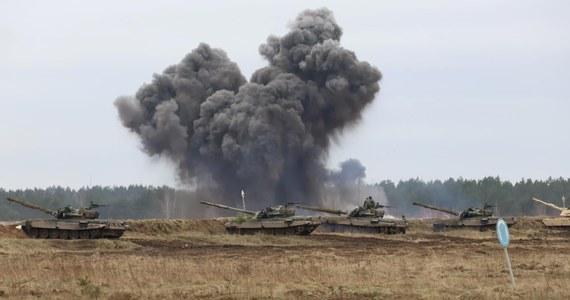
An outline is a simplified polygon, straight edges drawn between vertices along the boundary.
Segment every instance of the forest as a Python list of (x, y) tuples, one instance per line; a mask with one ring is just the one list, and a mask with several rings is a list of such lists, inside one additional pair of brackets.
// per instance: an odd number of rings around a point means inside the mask
[[(497, 216), (516, 216), (559, 215), (556, 210), (538, 204), (531, 200), (532, 196), (562, 207), (561, 198), (565, 196), (570, 199), (570, 178), (549, 178), (545, 180), (522, 179), (514, 183), (502, 180), (498, 177), (486, 177), (478, 180), (458, 178), (454, 179), (424, 181), (416, 178), (397, 182), (387, 180), (373, 184), (354, 183), (349, 185), (337, 186), (329, 185), (324, 188), (322, 200), (311, 203), (323, 206), (349, 210), (362, 202), (366, 196), (371, 196), (382, 205), (388, 205), (387, 214), (397, 217), (440, 217), (441, 213), (411, 205), (415, 201), (458, 211), (471, 207), (492, 206)], [(5, 221), (50, 217), (42, 212), (26, 208), (6, 200), (6, 197), (20, 198), (53, 210), (69, 205), (76, 207), (87, 207), (91, 203), (107, 205), (98, 209), (102, 218), (123, 219), (164, 219), (183, 218), (206, 219), (218, 216), (230, 216), (234, 213), (204, 207), (198, 203), (203, 200), (237, 206), (241, 206), (241, 198), (238, 191), (235, 199), (217, 199), (197, 190), (177, 189), (165, 186), (128, 185), (130, 186), (104, 186), (83, 187), (79, 189), (57, 186), (41, 189), (37, 188), (10, 190), (0, 188), (0, 220)], [(264, 203), (252, 203), (248, 201), (247, 205), (254, 209), (263, 209)]]

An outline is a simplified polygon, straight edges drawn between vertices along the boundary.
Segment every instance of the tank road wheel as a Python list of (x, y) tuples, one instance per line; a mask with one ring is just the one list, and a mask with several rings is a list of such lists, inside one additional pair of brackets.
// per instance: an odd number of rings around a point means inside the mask
[(38, 238), (39, 234), (39, 232), (37, 228), (29, 228), (28, 231), (28, 235), (33, 238)]
[(51, 239), (55, 239), (59, 238), (59, 233), (58, 229), (50, 229), (49, 232), (49, 238)]
[(49, 236), (49, 230), (47, 229), (42, 228), (40, 229), (39, 230), (39, 237), (43, 239), (47, 239)]
[(69, 231), (67, 230), (61, 230), (59, 233), (59, 238), (62, 239), (68, 239), (69, 237)]
[(70, 230), (69, 233), (69, 238), (72, 239), (77, 239), (79, 238), (79, 234), (78, 231), (74, 230)]
[(90, 235), (88, 230), (80, 230), (78, 234), (79, 234), (79, 238), (82, 239), (89, 239)]
[(101, 237), (101, 231), (98, 229), (94, 229), (89, 231), (90, 238), (96, 239)]

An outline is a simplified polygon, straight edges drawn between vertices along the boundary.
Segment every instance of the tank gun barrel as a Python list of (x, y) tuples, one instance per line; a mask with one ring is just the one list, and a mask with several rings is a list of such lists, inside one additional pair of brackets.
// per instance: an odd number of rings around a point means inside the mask
[(420, 206), (426, 208), (443, 212), (447, 213), (452, 215), (459, 216), (459, 213), (455, 211), (441, 208), (430, 205), (420, 203), (416, 202), (413, 202), (413, 205)]
[(532, 200), (534, 200), (534, 201), (550, 207), (560, 211), (564, 211), (566, 209), (557, 206), (551, 203), (545, 202), (539, 199), (533, 197)]
[(378, 203), (375, 205), (375, 208), (391, 208), (391, 206), (387, 205), (382, 205)]
[(201, 204), (203, 204), (220, 208), (230, 210), (241, 212), (246, 214), (255, 215), (257, 214), (257, 212), (243, 209), (241, 209), (220, 204), (204, 201), (200, 201)]
[(335, 209), (324, 208), (320, 207), (298, 204), (294, 205), (298, 208), (303, 209), (314, 211), (324, 212), (326, 213), (340, 215), (345, 215), (348, 213), (347, 212)]
[(58, 212), (47, 208), (42, 207), (27, 201), (20, 199), (13, 198), (11, 197), (7, 197), (7, 199), (8, 201), (17, 203), (25, 207), (33, 209), (39, 210), (47, 214), (54, 215), (58, 214), (56, 213)]
[(95, 203), (92, 201), (91, 200), (89, 207), (89, 209), (97, 208), (102, 207), (106, 207), (111, 205), (108, 204), (101, 204)]

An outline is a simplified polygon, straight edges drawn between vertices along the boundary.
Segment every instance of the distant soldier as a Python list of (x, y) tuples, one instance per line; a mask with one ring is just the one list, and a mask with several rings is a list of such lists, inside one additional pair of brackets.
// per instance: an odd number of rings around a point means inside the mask
[(371, 196), (368, 196), (364, 202), (364, 208), (368, 210), (376, 208), (375, 207), (375, 202), (372, 198)]

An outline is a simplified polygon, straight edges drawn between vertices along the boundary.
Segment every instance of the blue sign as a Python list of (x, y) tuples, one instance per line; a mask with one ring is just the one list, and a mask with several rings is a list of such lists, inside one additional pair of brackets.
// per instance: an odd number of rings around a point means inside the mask
[(501, 245), (505, 248), (509, 246), (509, 242), (510, 238), (509, 234), (508, 227), (505, 221), (502, 218), (497, 221), (496, 229), (498, 238)]

